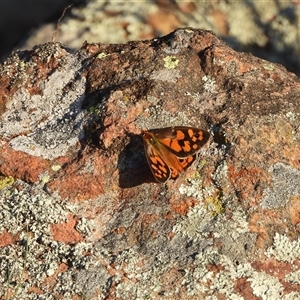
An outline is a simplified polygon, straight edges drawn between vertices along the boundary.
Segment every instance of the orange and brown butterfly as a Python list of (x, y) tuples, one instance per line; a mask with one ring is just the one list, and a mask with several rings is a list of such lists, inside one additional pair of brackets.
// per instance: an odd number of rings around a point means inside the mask
[(151, 170), (156, 180), (161, 183), (166, 182), (169, 178), (175, 179), (187, 168), (196, 160), (196, 154), (200, 149), (208, 140), (210, 136), (209, 132), (202, 129), (192, 127), (180, 126), (174, 126), (176, 127), (171, 127), (156, 129), (146, 130), (142, 132), (145, 149), (145, 153)]

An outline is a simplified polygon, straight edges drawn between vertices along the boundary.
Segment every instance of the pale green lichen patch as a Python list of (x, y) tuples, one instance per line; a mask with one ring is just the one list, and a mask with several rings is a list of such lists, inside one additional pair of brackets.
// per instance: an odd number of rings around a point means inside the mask
[(173, 69), (177, 67), (179, 63), (179, 60), (174, 56), (168, 56), (163, 59), (164, 61), (164, 67), (168, 69)]
[(265, 253), (267, 257), (275, 257), (277, 260), (291, 263), (296, 259), (300, 257), (300, 239), (292, 241), (287, 237), (287, 236), (276, 233), (274, 237), (274, 242), (272, 246), (267, 249), (266, 253)]
[(270, 71), (274, 71), (275, 70), (275, 66), (271, 63), (266, 63), (262, 65), (264, 69)]
[(96, 225), (96, 223), (93, 219), (89, 219), (82, 217), (78, 222), (76, 226), (76, 230), (82, 234), (82, 235), (86, 236), (90, 236), (95, 229)]
[(15, 234), (21, 231), (26, 227), (28, 231), (32, 232), (38, 236), (41, 230), (45, 233), (50, 231), (46, 224), (62, 221), (65, 221), (68, 213), (67, 210), (71, 209), (72, 205), (65, 203), (61, 203), (61, 200), (56, 199), (44, 192), (39, 195), (31, 195), (30, 186), (20, 181), (18, 181), (23, 188), (22, 190), (18, 190), (13, 187), (9, 188), (10, 194), (6, 193), (6, 189), (2, 189), (0, 196), (2, 200), (0, 203), (0, 218), (3, 222), (0, 222), (0, 233), (6, 228), (10, 233)]
[(180, 222), (177, 223), (173, 228), (173, 232), (174, 232), (181, 235), (186, 236), (190, 239), (195, 240), (201, 239), (209, 234), (210, 233), (206, 231), (206, 229), (209, 225), (209, 223), (213, 220), (213, 216), (211, 214), (207, 213), (207, 211), (203, 204), (199, 204), (188, 211), (187, 217)]
[(224, 208), (222, 202), (222, 197), (221, 193), (216, 194), (218, 195), (207, 197), (205, 200), (206, 207), (207, 209), (213, 216), (218, 215), (224, 212)]
[(61, 166), (59, 165), (53, 165), (52, 164), (51, 169), (56, 172), (60, 170), (61, 168)]
[(111, 54), (104, 53), (106, 52), (102, 52), (98, 54), (97, 57), (98, 59), (102, 59), (110, 55)]
[[(170, 262), (164, 262), (164, 268), (161, 263), (159, 267), (149, 266), (146, 260), (141, 259), (135, 249), (129, 249), (119, 254), (116, 258), (116, 262), (119, 267), (116, 273), (115, 280), (118, 284), (116, 288), (116, 294), (117, 298), (122, 299), (152, 299), (152, 296), (156, 294), (161, 288), (160, 276), (170, 268)], [(126, 272), (128, 280), (121, 282), (123, 277), (124, 271)], [(158, 255), (157, 257), (158, 261), (160, 259)], [(170, 293), (172, 295), (174, 291)]]
[(213, 249), (209, 248), (204, 251), (203, 253), (199, 253), (195, 258), (194, 265), (196, 266), (191, 270), (187, 269), (183, 280), (182, 285), (186, 286), (189, 295), (197, 295), (199, 292), (206, 293), (209, 291), (209, 286), (207, 286), (207, 282), (213, 279), (214, 275), (212, 271), (208, 271), (206, 266), (210, 263), (214, 263), (215, 259), (214, 258), (218, 257), (218, 253)]
[[(193, 263), (194, 267), (187, 269), (181, 285), (185, 286), (189, 295), (194, 296), (201, 294), (206, 296), (206, 299), (215, 299), (212, 298), (216, 291), (226, 297), (226, 299), (238, 299), (242, 300), (245, 298), (236, 293), (235, 286), (236, 279), (246, 278), (248, 282), (251, 282), (251, 286), (253, 290), (253, 294), (265, 300), (274, 299), (283, 299), (287, 300), (292, 299), (299, 299), (292, 296), (299, 296), (299, 292), (292, 292), (283, 296), (284, 287), (276, 276), (269, 275), (264, 272), (258, 272), (252, 268), (251, 264), (249, 262), (236, 264), (235, 260), (231, 260), (228, 256), (220, 254), (218, 250), (213, 247), (206, 247), (203, 251), (196, 256)], [(293, 283), (299, 283), (299, 273), (293, 276), (286, 277), (286, 281)], [(219, 271), (216, 273), (207, 267), (212, 265), (215, 266), (219, 266)]]
[[(226, 227), (226, 231), (230, 232), (230, 236), (234, 239), (232, 240), (237, 240), (241, 239), (241, 236), (244, 236), (248, 231), (249, 233), (249, 225), (247, 221), (245, 212), (244, 212), (241, 210), (237, 210), (232, 212), (231, 220)], [(226, 233), (227, 232), (223, 232), (224, 236)]]
[(300, 270), (296, 270), (298, 271), (292, 272), (290, 273), (285, 276), (285, 281), (293, 284), (299, 284), (300, 282)]
[(283, 295), (280, 299), (285, 300), (293, 300), (300, 299), (300, 292), (291, 292), (291, 293)]
[(43, 174), (41, 177), (41, 181), (44, 183), (48, 183), (50, 179), (50, 175), (48, 174)]
[(27, 64), (23, 61), (20, 61), (18, 66), (19, 66), (20, 69), (24, 69), (26, 65)]
[(184, 30), (186, 33), (193, 33), (195, 32), (191, 29), (187, 28)]
[[(182, 285), (186, 287), (189, 296), (195, 296), (201, 293), (206, 295), (207, 299), (215, 299), (212, 298), (216, 291), (226, 296), (226, 299), (237, 299), (241, 300), (245, 298), (236, 293), (234, 289), (235, 279), (252, 275), (253, 270), (250, 264), (241, 264), (237, 266), (229, 259), (225, 256), (218, 253), (217, 249), (208, 246), (204, 251), (198, 254), (195, 258), (194, 263), (194, 267), (186, 270)], [(208, 265), (212, 265), (221, 267), (218, 273), (211, 271), (207, 268)]]
[(206, 92), (213, 93), (216, 91), (216, 83), (215, 79), (214, 79), (207, 75), (206, 75), (202, 77), (203, 86)]
[(216, 168), (212, 176), (214, 181), (217, 186), (222, 187), (223, 191), (225, 189), (230, 189), (230, 184), (228, 174), (228, 166), (225, 161), (221, 162), (220, 162)]
[(252, 277), (246, 280), (250, 282), (251, 282), (251, 286), (253, 290), (253, 294), (259, 297), (264, 300), (275, 299), (280, 299), (282, 295), (284, 289), (282, 284), (280, 283), (279, 279), (263, 272), (253, 272)]
[(213, 186), (209, 187), (203, 188), (203, 182), (201, 174), (199, 172), (195, 171), (187, 180), (187, 184), (182, 184), (179, 188), (179, 192), (187, 196), (191, 196), (196, 198), (202, 201), (205, 197), (208, 197), (213, 195), (216, 191), (216, 190)]
[(0, 190), (8, 186), (11, 186), (14, 182), (14, 178), (11, 176), (3, 177), (2, 175), (0, 178)]

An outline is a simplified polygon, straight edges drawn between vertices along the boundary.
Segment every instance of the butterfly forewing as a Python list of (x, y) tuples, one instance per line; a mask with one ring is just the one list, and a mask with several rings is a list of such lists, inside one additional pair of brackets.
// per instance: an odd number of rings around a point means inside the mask
[(155, 134), (160, 143), (164, 145), (167, 149), (175, 155), (179, 157), (186, 157), (194, 154), (198, 152), (203, 145), (208, 141), (210, 135), (208, 131), (192, 127), (178, 126), (173, 127), (169, 127), (160, 129), (153, 129), (148, 131)]

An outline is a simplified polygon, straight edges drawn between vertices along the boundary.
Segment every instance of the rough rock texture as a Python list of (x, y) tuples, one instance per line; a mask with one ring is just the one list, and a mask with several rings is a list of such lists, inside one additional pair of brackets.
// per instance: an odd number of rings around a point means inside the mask
[[(129, 41), (149, 39), (163, 36), (180, 27), (195, 27), (213, 31), (235, 50), (251, 52), (257, 56), (283, 65), (289, 70), (300, 75), (300, 47), (299, 38), (300, 8), (299, 1), (291, 0), (245, 1), (229, 1), (225, 0), (211, 1), (195, 0), (191, 2), (176, 0), (159, 0), (135, 1), (133, 6), (131, 1), (100, 0), (85, 0), (83, 6), (70, 8), (60, 22), (61, 26), (56, 35), (56, 41), (60, 41), (69, 47), (77, 50), (85, 41), (109, 44), (125, 43)], [(23, 42), (17, 48), (30, 49), (36, 45), (52, 41), (57, 22), (43, 24), (37, 31), (32, 31), (30, 37), (24, 42), (24, 35), (21, 36)], [(27, 19), (37, 15), (36, 10), (42, 10), (35, 4), (26, 15)], [(7, 16), (1, 20), (4, 28), (10, 27), (6, 21)], [(16, 26), (16, 19), (14, 15), (12, 28)]]
[[(0, 289), (4, 300), (14, 295), (19, 299), (220, 299), (300, 299), (300, 133), (300, 80), (281, 66), (256, 58), (249, 54), (235, 52), (210, 32), (185, 27), (159, 39), (127, 43), (123, 45), (86, 44), (74, 55), (61, 45), (49, 43), (27, 51), (12, 54), (0, 69), (1, 78), (0, 87), (1, 136), (0, 171), (5, 177), (1, 180), (0, 205)], [(212, 136), (208, 145), (204, 147), (197, 162), (176, 180), (170, 180), (165, 184), (156, 183), (148, 167), (140, 134), (142, 129), (166, 127), (177, 125), (191, 125), (209, 130)]]

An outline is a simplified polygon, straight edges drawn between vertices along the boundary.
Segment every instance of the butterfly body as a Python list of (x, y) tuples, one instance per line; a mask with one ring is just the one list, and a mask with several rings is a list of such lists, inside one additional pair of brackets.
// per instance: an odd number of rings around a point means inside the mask
[(156, 180), (162, 183), (167, 181), (170, 177), (174, 179), (189, 166), (195, 161), (195, 155), (208, 140), (210, 135), (208, 131), (192, 127), (177, 126), (173, 127), (170, 127), (158, 129), (145, 130), (142, 135), (144, 142), (146, 156), (151, 170)]

